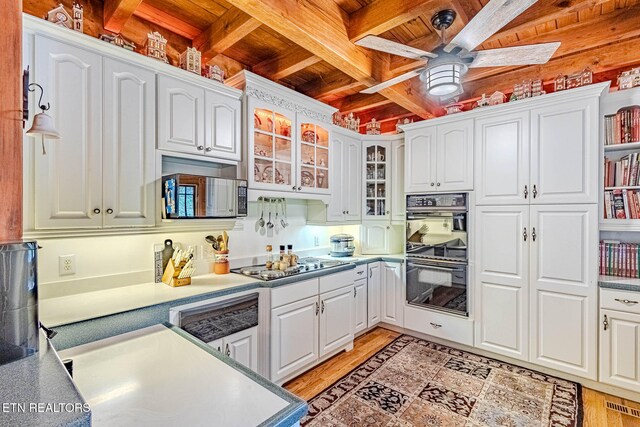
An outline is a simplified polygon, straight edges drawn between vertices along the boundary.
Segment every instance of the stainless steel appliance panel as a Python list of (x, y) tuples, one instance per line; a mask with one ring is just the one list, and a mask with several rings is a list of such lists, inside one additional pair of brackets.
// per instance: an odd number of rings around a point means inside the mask
[(412, 305), (421, 306), (465, 316), (468, 316), (467, 265), (463, 263), (426, 261), (422, 260), (413, 260), (408, 257), (406, 271), (407, 302)]

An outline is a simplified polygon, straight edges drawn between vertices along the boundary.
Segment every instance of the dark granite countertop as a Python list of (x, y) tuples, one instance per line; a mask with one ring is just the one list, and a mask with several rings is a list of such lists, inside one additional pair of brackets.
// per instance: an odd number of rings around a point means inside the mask
[(636, 292), (640, 292), (640, 279), (634, 278), (630, 278), (610, 276), (599, 276), (599, 287), (601, 288), (621, 290), (628, 291)]

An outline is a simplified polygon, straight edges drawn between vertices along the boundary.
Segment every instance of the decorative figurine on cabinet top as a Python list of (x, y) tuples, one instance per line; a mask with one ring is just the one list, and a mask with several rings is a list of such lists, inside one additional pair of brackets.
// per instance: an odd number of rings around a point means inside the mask
[(72, 8), (73, 30), (78, 32), (83, 33), (83, 6), (74, 0)]
[(542, 95), (546, 93), (543, 88), (543, 83), (541, 79), (537, 79), (532, 82), (531, 91), (531, 96), (534, 97)]
[(569, 75), (559, 75), (556, 79), (554, 83), (554, 91), (558, 91), (568, 89), (584, 86), (593, 83), (593, 74), (589, 67), (588, 67), (583, 70)]
[(630, 70), (622, 72), (618, 79), (618, 89), (620, 90), (629, 89), (640, 86), (640, 67), (637, 67)]
[(457, 113), (462, 112), (463, 105), (462, 103), (458, 103), (456, 102), (443, 107), (445, 110), (447, 115), (453, 114)]
[(224, 83), (224, 79), (225, 73), (223, 69), (217, 65), (205, 65), (204, 70), (204, 76), (209, 79), (220, 82), (220, 83)]
[(371, 118), (371, 122), (366, 123), (366, 134), (369, 135), (380, 135), (381, 133), (381, 123), (377, 122), (375, 118)]
[(134, 43), (126, 40), (119, 34), (111, 35), (107, 34), (100, 35), (100, 40), (105, 41), (116, 46), (123, 48), (127, 50), (134, 51), (136, 47)]
[(179, 62), (180, 68), (198, 75), (201, 75), (201, 53), (196, 48), (192, 47), (187, 47), (187, 49), (181, 54), (179, 58)]
[(504, 103), (506, 100), (506, 95), (500, 91), (496, 91), (490, 96), (489, 101), (489, 105), (494, 106), (494, 105), (498, 105)]
[(565, 80), (565, 75), (558, 75), (554, 81), (554, 90), (555, 92), (559, 91), (564, 90), (566, 89)]
[(83, 6), (74, 0), (72, 8), (72, 14), (68, 13), (62, 4), (60, 4), (45, 15), (44, 19), (57, 25), (83, 33)]
[(147, 36), (146, 49), (146, 54), (147, 56), (164, 62), (169, 63), (167, 56), (166, 51), (167, 40), (158, 32), (149, 32)]
[(403, 119), (399, 119), (397, 123), (396, 124), (396, 134), (403, 133), (404, 131), (399, 127), (402, 125), (413, 123), (413, 119), (405, 118)]
[[(486, 94), (483, 93), (481, 98), (476, 101), (477, 107), (479, 108), (487, 106), (491, 105), (490, 104), (489, 98), (486, 97)], [(454, 111), (457, 112), (459, 111)]]

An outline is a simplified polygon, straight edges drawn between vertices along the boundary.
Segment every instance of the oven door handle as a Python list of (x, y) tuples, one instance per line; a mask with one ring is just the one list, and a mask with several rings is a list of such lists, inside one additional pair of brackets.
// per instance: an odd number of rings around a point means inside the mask
[(444, 267), (431, 265), (421, 264), (408, 263), (408, 267), (413, 267), (425, 269), (437, 270), (439, 271), (454, 272), (462, 269), (461, 266)]

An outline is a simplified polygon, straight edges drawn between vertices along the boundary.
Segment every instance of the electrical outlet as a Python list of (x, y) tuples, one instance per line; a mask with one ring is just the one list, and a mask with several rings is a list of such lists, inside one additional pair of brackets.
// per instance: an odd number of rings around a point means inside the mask
[(59, 274), (60, 276), (76, 274), (76, 259), (74, 254), (69, 255), (59, 256)]
[(318, 236), (314, 236), (314, 247), (319, 247), (320, 245), (319, 241), (319, 237)]

